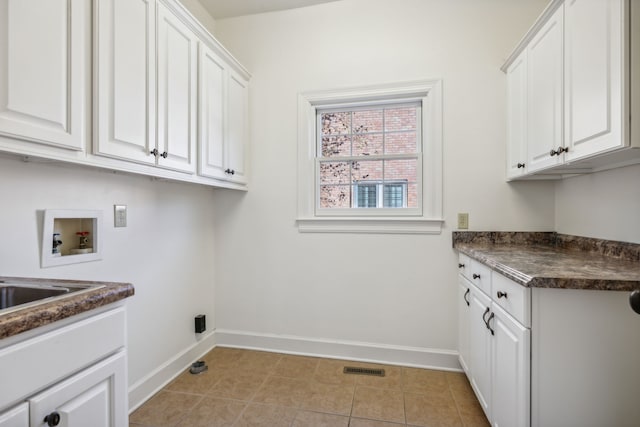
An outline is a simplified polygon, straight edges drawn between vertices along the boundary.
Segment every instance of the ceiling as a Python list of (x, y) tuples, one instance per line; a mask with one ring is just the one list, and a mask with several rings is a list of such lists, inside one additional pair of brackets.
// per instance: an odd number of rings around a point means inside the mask
[(338, 0), (198, 0), (214, 19), (220, 19), (239, 16), (290, 9), (337, 1)]

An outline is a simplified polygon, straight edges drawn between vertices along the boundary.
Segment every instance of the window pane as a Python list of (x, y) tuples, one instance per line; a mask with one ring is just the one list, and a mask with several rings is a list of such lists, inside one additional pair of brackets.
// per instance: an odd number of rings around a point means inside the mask
[(350, 184), (351, 172), (351, 167), (350, 169), (351, 162), (320, 162), (320, 184)]
[(384, 207), (393, 208), (399, 208), (403, 207), (404, 203), (405, 193), (406, 184), (400, 184), (385, 184), (384, 187), (383, 197), (384, 201), (383, 203)]
[(412, 132), (391, 133), (385, 135), (384, 150), (385, 154), (400, 154), (417, 153), (417, 139), (416, 132), (410, 131)]
[(381, 181), (383, 178), (383, 161), (354, 161), (352, 167), (352, 178), (354, 183), (361, 181), (366, 181), (377, 180)]
[(377, 184), (362, 184), (356, 186), (356, 207), (363, 208), (375, 208), (377, 205)]
[(396, 181), (403, 180), (412, 183), (417, 183), (417, 159), (404, 159), (400, 160), (384, 160), (384, 181)]
[(416, 130), (417, 116), (417, 111), (415, 107), (401, 107), (395, 108), (385, 109), (384, 121), (385, 125), (385, 131), (415, 130)]
[(338, 112), (336, 113), (323, 113), (321, 116), (322, 130), (322, 134), (324, 135), (347, 134), (351, 133), (351, 112)]
[(376, 109), (378, 110), (354, 111), (353, 114), (353, 133), (355, 134), (377, 132), (383, 132), (383, 109)]
[(320, 208), (351, 208), (351, 186), (347, 185), (320, 185)]
[(342, 135), (338, 136), (322, 136), (322, 157), (351, 156), (351, 142), (350, 136), (346, 135)]
[(383, 152), (383, 134), (361, 134), (353, 136), (353, 156), (381, 155)]

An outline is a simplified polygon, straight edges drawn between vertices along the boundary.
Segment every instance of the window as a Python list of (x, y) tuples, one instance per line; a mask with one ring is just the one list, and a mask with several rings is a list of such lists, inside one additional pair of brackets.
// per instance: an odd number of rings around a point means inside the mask
[(332, 232), (439, 233), (442, 225), (442, 200), (441, 81), (425, 81), (391, 85), (299, 94), (298, 207), (298, 227), (300, 232)]
[[(316, 213), (320, 215), (362, 215), (363, 212), (344, 211), (358, 208), (397, 209), (391, 215), (416, 215), (421, 206), (418, 195), (421, 191), (421, 184), (419, 162), (421, 154), (421, 102), (414, 102), (409, 104), (390, 103), (346, 108), (316, 109), (317, 121), (317, 168), (319, 172)], [(396, 202), (390, 202), (393, 193)], [(404, 186), (398, 187), (398, 182), (403, 182)]]

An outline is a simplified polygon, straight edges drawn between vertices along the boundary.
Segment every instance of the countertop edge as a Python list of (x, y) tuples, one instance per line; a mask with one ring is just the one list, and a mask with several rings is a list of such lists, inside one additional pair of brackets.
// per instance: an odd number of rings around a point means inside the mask
[(462, 245), (454, 245), (454, 249), (480, 262), (500, 274), (525, 287), (536, 288), (571, 289), (616, 291), (632, 291), (640, 288), (640, 282), (636, 281), (598, 279), (571, 278), (530, 276), (484, 255), (481, 251), (477, 251), (468, 246)]
[[(102, 287), (41, 304), (0, 315), (0, 339), (6, 338), (79, 314), (125, 299), (134, 295), (135, 291), (132, 283), (72, 281), (64, 282), (88, 283), (102, 285)], [(33, 279), (40, 281), (44, 279)]]

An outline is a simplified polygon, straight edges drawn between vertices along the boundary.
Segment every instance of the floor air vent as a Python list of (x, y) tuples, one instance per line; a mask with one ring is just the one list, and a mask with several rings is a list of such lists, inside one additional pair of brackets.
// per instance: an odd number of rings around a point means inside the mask
[(364, 375), (384, 377), (385, 375), (385, 369), (374, 369), (354, 367), (350, 367), (346, 366), (348, 367), (344, 367), (343, 373), (348, 374), (353, 374)]

